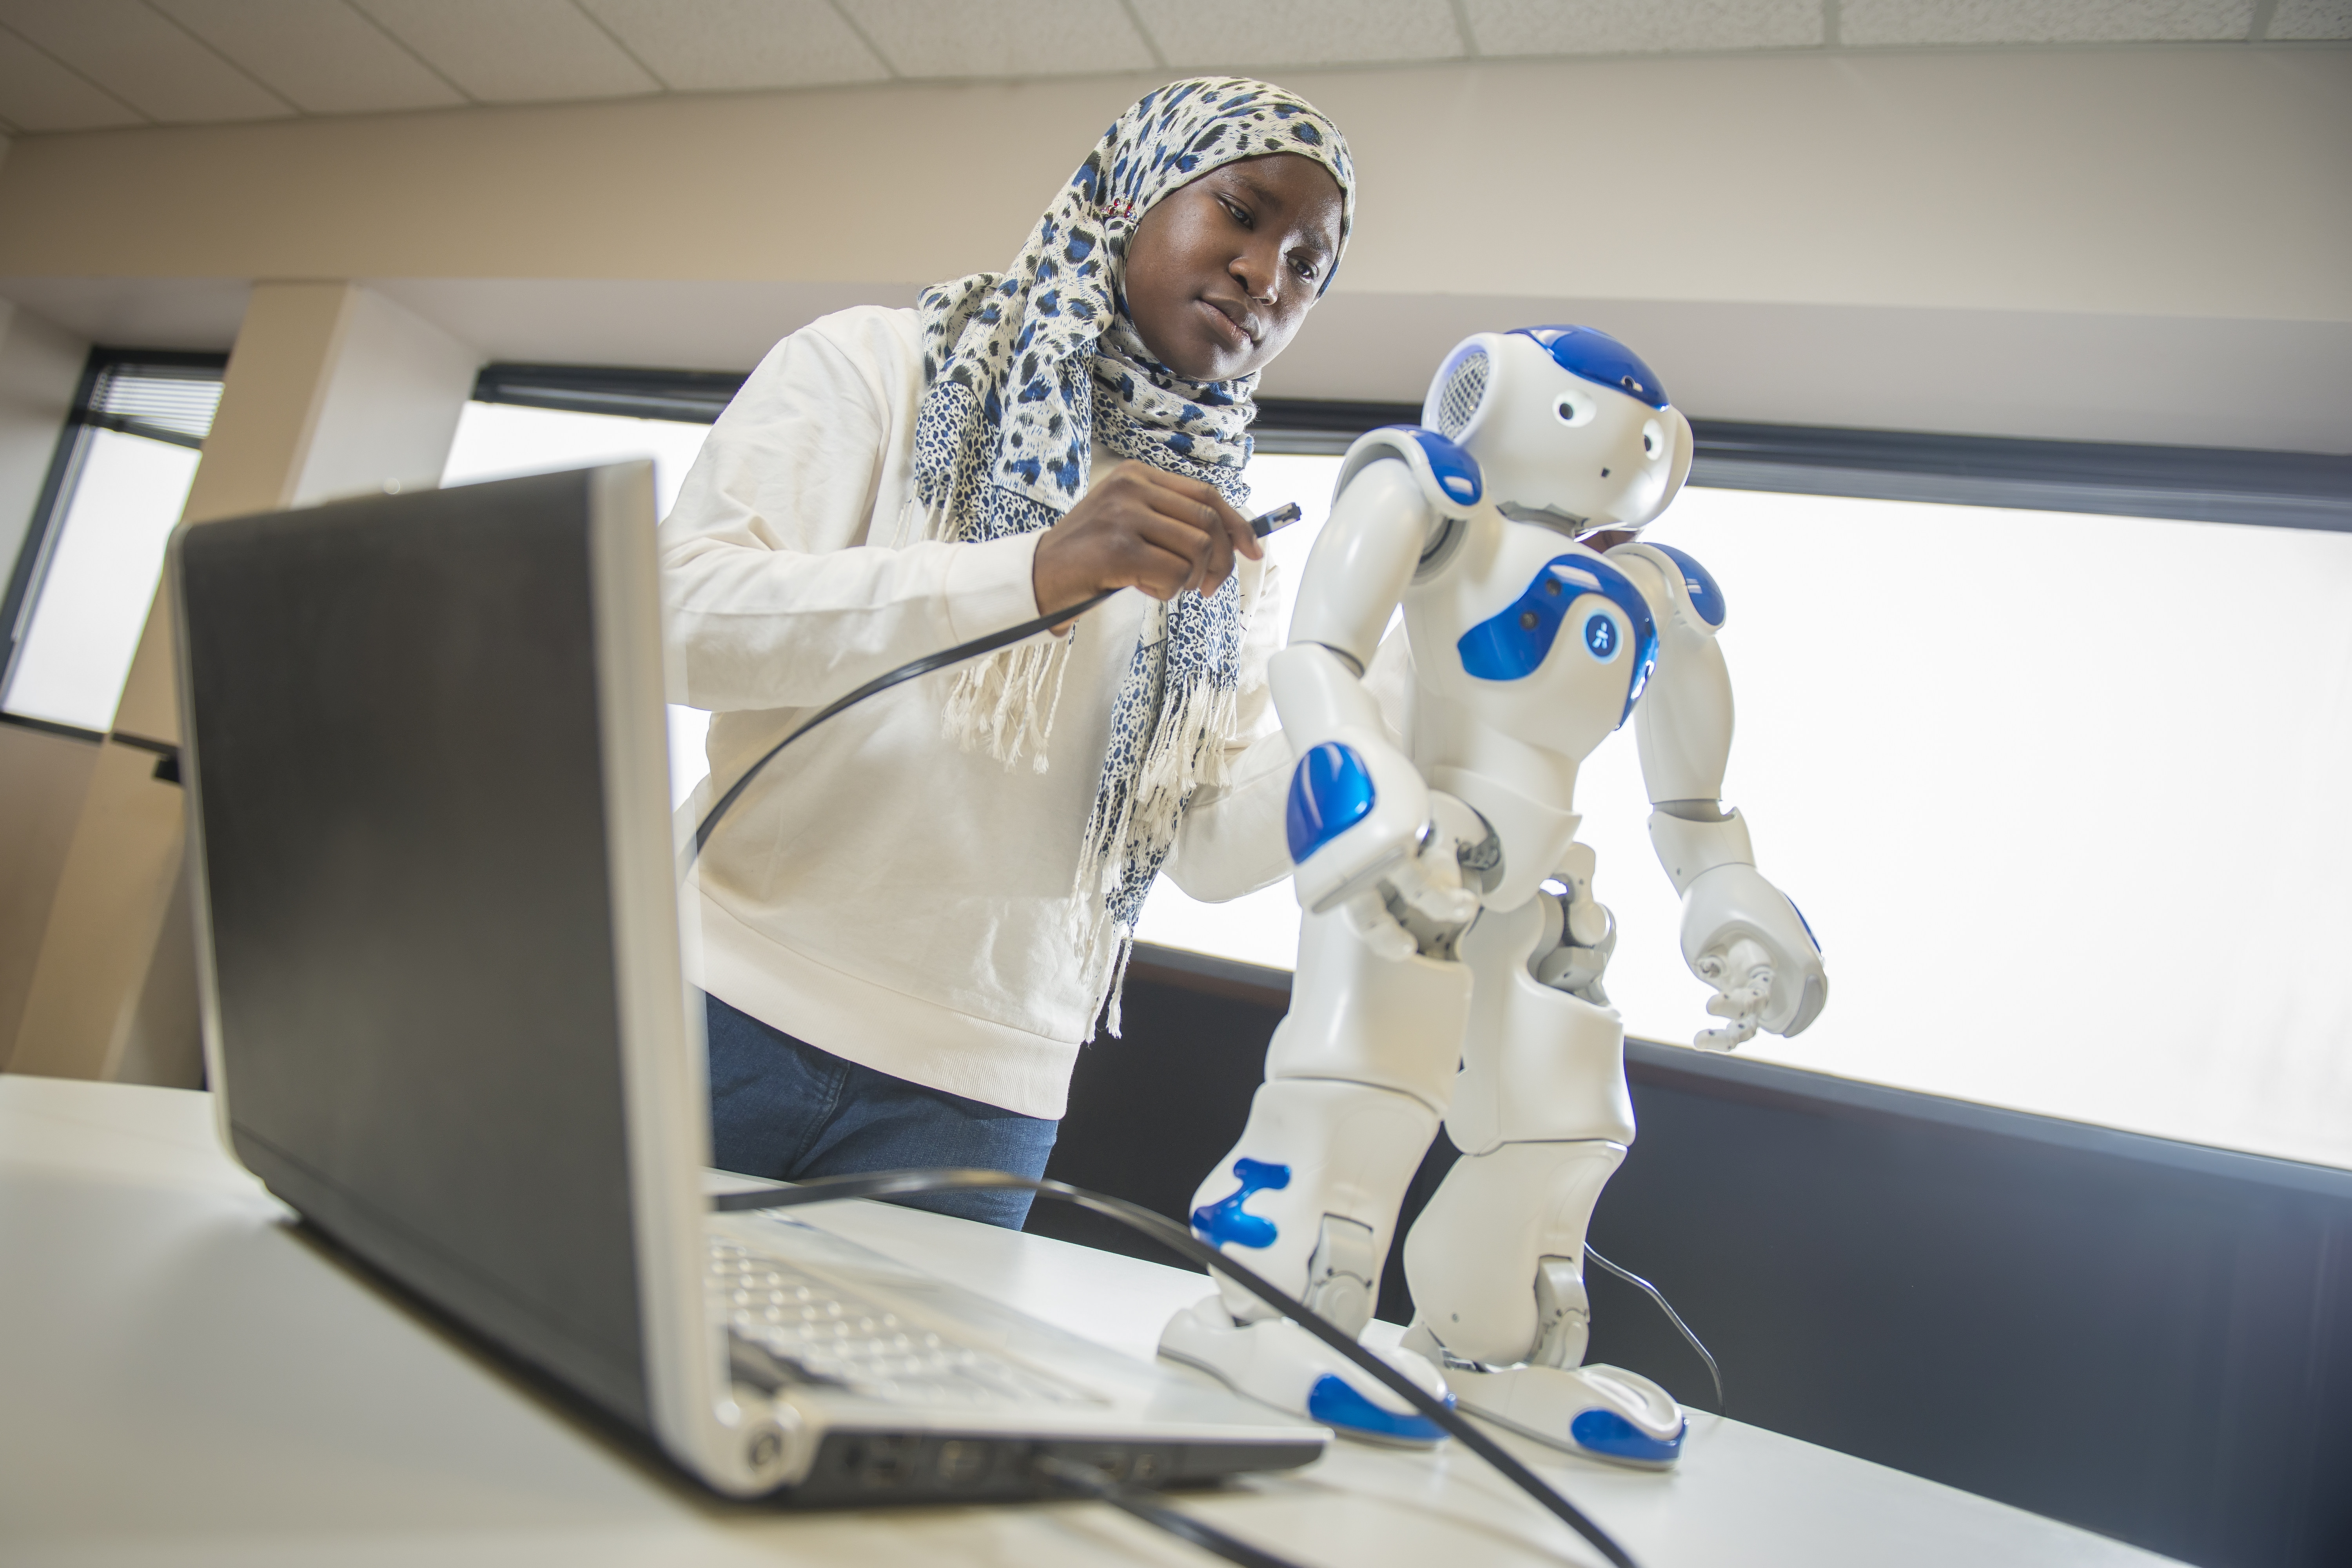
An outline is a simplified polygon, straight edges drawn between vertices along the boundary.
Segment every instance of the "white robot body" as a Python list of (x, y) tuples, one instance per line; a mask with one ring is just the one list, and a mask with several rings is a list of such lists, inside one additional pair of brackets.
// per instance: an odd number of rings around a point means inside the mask
[[(1306, 565), (1288, 643), (1269, 667), (1274, 697), (1297, 756), (1288, 826), (1303, 917), (1297, 979), (1241, 1142), (1198, 1190), (1193, 1228), (1356, 1333), (1368, 1323), (1402, 1193), (1440, 1120), (1463, 1154), (1403, 1247), (1417, 1310), (1399, 1363), (1442, 1372), (1469, 1406), (1550, 1443), (1625, 1464), (1666, 1466), (1678, 1456), (1684, 1418), (1666, 1393), (1630, 1372), (1581, 1365), (1589, 1315), (1581, 1279), (1585, 1226), (1634, 1132), (1619, 1020), (1600, 984), (1616, 936), (1573, 805), (1578, 766), (1612, 731), (1635, 721), (1659, 857), (1685, 901), (1681, 947), (1724, 1022), (1695, 1043), (1724, 1049), (1762, 1028), (1794, 1034), (1826, 999), (1819, 950), (1792, 906), (1756, 871), (1744, 822), (1717, 800), (1733, 726), (1729, 681), (1717, 640), (1723, 598), (1702, 567), (1673, 549), (1627, 542), (1603, 555), (1579, 536), (1642, 527), (1674, 499), (1691, 466), (1691, 429), (1637, 357), (1590, 328), (1538, 328), (1468, 339), (1440, 366), (1420, 426), (1370, 432), (1344, 462), (1331, 519)], [(1281, 1326), (1242, 1292), (1225, 1288), (1169, 1325), (1162, 1349), (1272, 1401), (1380, 1441), (1434, 1441), (1438, 1432), (1368, 1379), (1281, 1351)], [(1400, 735), (1361, 679), (1400, 605), (1413, 671), (1412, 700)]]

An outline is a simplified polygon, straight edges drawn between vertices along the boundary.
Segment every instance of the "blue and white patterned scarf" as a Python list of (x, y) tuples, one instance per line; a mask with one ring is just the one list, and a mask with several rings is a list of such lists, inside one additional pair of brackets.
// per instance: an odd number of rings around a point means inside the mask
[[(1107, 130), (1005, 272), (974, 274), (922, 291), (925, 387), (915, 432), (917, 496), (931, 510), (933, 537), (985, 542), (1050, 528), (1086, 491), (1092, 445), (1215, 485), (1237, 509), (1245, 507), (1255, 374), (1220, 382), (1192, 382), (1153, 359), (1126, 311), (1123, 272), (1129, 242), (1141, 216), (1168, 194), (1223, 163), (1284, 152), (1311, 158), (1332, 174), (1344, 196), (1339, 245), (1343, 252), (1355, 213), (1352, 163), (1340, 132), (1302, 99), (1244, 78), (1178, 81), (1149, 94)], [(1097, 964), (1098, 994), (1112, 994), (1111, 1032), (1118, 1033), (1117, 990), (1133, 926), (1195, 788), (1222, 782), (1223, 745), (1234, 731), (1244, 618), (1234, 579), (1210, 597), (1190, 595), (1151, 610), (1113, 705), (1111, 738), (1073, 887), (1074, 934)], [(1049, 639), (999, 653), (961, 675), (945, 710), (948, 731), (961, 743), (1012, 763), (1026, 752), (1041, 772), (1069, 639)]]

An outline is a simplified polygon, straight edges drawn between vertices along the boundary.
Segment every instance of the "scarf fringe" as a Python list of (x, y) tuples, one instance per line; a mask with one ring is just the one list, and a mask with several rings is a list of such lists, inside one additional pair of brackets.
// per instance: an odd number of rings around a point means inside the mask
[(1076, 631), (1066, 637), (1024, 643), (990, 656), (960, 673), (942, 710), (942, 731), (967, 752), (984, 753), (1010, 768), (1026, 753), (1035, 773), (1049, 771), (1048, 745), (1067, 669)]
[(1171, 844), (1183, 811), (1197, 788), (1226, 784), (1230, 776), (1223, 742), (1235, 726), (1239, 692), (1231, 687), (1213, 682), (1183, 693), (1182, 706), (1159, 726), (1129, 788), (1118, 793), (1115, 805), (1108, 796), (1098, 796), (1087, 829), (1072, 891), (1070, 935), (1098, 973), (1105, 973), (1111, 1035), (1118, 1037), (1121, 993), (1138, 910), (1122, 909), (1119, 896), (1132, 882), (1150, 883)]

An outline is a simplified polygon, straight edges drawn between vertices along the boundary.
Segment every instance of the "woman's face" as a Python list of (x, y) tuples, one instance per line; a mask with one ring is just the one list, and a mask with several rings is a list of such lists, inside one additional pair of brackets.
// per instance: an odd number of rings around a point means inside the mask
[(1300, 154), (1276, 153), (1223, 164), (1163, 197), (1139, 219), (1129, 248), (1124, 276), (1129, 316), (1152, 354), (1180, 375), (1198, 381), (1225, 380), (1262, 369), (1290, 342), (1335, 262), (1343, 205), (1339, 185), (1321, 165)]

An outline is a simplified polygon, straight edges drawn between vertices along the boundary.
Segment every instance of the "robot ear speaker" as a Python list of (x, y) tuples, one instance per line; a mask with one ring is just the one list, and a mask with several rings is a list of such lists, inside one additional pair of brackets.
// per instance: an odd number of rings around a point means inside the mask
[(1436, 429), (1449, 440), (1458, 438), (1474, 420), (1483, 402), (1491, 370), (1490, 357), (1485, 347), (1472, 347), (1457, 358), (1446, 373), (1433, 400)]
[(1695, 457), (1695, 433), (1686, 416), (1677, 408), (1670, 406), (1664, 411), (1670, 417), (1674, 450), (1669, 478), (1661, 509), (1677, 495), (1689, 476)]

